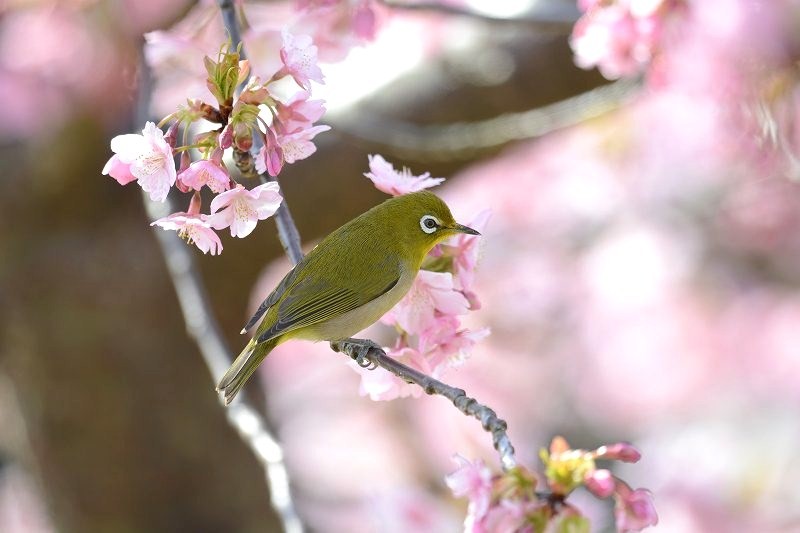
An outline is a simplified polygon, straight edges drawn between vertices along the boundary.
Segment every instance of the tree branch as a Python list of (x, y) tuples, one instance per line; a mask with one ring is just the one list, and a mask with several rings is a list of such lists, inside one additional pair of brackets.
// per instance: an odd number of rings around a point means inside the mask
[(570, 13), (571, 18), (563, 19), (548, 19), (529, 16), (519, 17), (498, 17), (465, 8), (460, 6), (438, 2), (424, 1), (407, 2), (391, 0), (378, 0), (378, 2), (393, 10), (437, 13), (468, 18), (483, 21), (497, 25), (518, 26), (544, 33), (567, 34), (571, 32), (578, 16), (577, 11)]
[[(467, 396), (464, 390), (453, 387), (435, 379), (415, 369), (409, 367), (388, 356), (383, 349), (376, 347), (370, 347), (362, 357), (374, 365), (385, 369), (409, 383), (417, 384), (429, 395), (440, 395), (450, 400), (459, 411), (480, 421), (484, 430), (491, 433), (494, 446), (500, 455), (501, 463), (505, 471), (510, 470), (516, 466), (515, 451), (506, 432), (507, 423), (498, 417), (494, 410), (481, 404), (474, 399)], [(331, 347), (334, 351), (344, 353), (354, 359), (359, 358), (359, 351), (362, 345), (346, 340), (331, 342)]]
[[(493, 443), (500, 455), (502, 467), (507, 470), (516, 466), (514, 449), (506, 432), (506, 422), (498, 418), (494, 411), (466, 395), (465, 391), (450, 386), (436, 380), (387, 356), (383, 349), (371, 348), (367, 356), (370, 361), (405, 380), (419, 385), (428, 394), (438, 394), (450, 399), (460, 411), (481, 421), (484, 429), (492, 434)], [(296, 265), (303, 257), (300, 242), (300, 237), (289, 211), (285, 198), (275, 216), (280, 240), (292, 263)], [(236, 15), (228, 12), (235, 9), (231, 0), (220, 0), (219, 3), (228, 32), (231, 36), (240, 35)], [(345, 341), (330, 344), (334, 350), (344, 352), (354, 358), (354, 345)], [(258, 135), (254, 135), (251, 155), (261, 149), (261, 140)], [(277, 182), (276, 178), (260, 175), (262, 181), (270, 180)], [(242, 45), (241, 41), (233, 41), (234, 46)], [(227, 27), (230, 23), (237, 27)], [(243, 46), (239, 49), (244, 53)]]
[[(162, 252), (186, 323), (188, 335), (195, 341), (215, 384), (232, 363), (231, 353), (224, 341), (217, 322), (210, 311), (211, 307), (191, 249), (174, 233), (153, 228)], [(282, 448), (268, 428), (262, 417), (246, 398), (238, 398), (225, 410), (227, 421), (234, 427), (264, 468), (271, 493), (271, 504), (281, 519), (286, 533), (302, 533), (302, 526), (292, 501)], [(143, 200), (149, 216), (153, 221), (171, 213), (170, 202), (158, 203), (151, 201), (143, 191)]]
[[(213, 383), (217, 383), (232, 362), (231, 353), (224, 340), (214, 315), (193, 255), (189, 247), (174, 233), (153, 228), (165, 260), (181, 309), (189, 336), (194, 340), (211, 375)], [(282, 448), (258, 411), (251, 405), (246, 397), (241, 396), (225, 410), (227, 422), (235, 428), (242, 440), (251, 450), (264, 469), (271, 495), (271, 504), (280, 518), (286, 533), (303, 533), (303, 527), (294, 507)], [(142, 55), (140, 62), (139, 98), (136, 114), (137, 123), (142, 124), (148, 119), (149, 100), (152, 86), (149, 69)], [(146, 193), (142, 190), (142, 199), (149, 217), (153, 221), (168, 215), (172, 212), (171, 201), (160, 203), (151, 201)]]
[(481, 121), (426, 125), (420, 125), (383, 116), (359, 116), (352, 121), (340, 116), (334, 123), (335, 131), (358, 140), (383, 147), (398, 156), (420, 160), (454, 160), (472, 158), (476, 153), (500, 147), (511, 142), (539, 137), (546, 134), (602, 115), (617, 108), (638, 93), (641, 87), (641, 80), (620, 80), (550, 104), (520, 112), (508, 113)]

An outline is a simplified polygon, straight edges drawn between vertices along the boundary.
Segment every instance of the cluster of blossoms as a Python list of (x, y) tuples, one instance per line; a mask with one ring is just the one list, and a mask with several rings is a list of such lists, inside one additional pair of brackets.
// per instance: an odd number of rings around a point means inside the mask
[(632, 532), (656, 525), (658, 520), (650, 492), (645, 489), (633, 489), (606, 469), (597, 468), (595, 460), (613, 460), (636, 463), (642, 456), (631, 444), (619, 443), (600, 447), (591, 451), (570, 448), (566, 440), (557, 436), (552, 440), (549, 451), (542, 448), (540, 455), (544, 466), (544, 477), (547, 491), (536, 492), (539, 480), (522, 466), (494, 476), (481, 460), (472, 462), (458, 455), (454, 459), (460, 468), (446, 478), (446, 482), (456, 497), (466, 497), (469, 501), (468, 512), (465, 522), (465, 533), (511, 532), (540, 533), (547, 531), (589, 532), (589, 522), (578, 509), (565, 501), (572, 491), (582, 486), (598, 498), (614, 497), (616, 526), (619, 532)]
[[(308, 157), (317, 150), (311, 139), (319, 133), (328, 130), (329, 126), (312, 125), (326, 112), (322, 101), (310, 99), (311, 81), (323, 82), (322, 73), (317, 64), (317, 50), (308, 36), (290, 34), (284, 30), (280, 52), (281, 65), (265, 83), (250, 75), (250, 63), (233, 50), (220, 51), (216, 61), (206, 56), (207, 87), (218, 103), (214, 106), (198, 99), (192, 99), (162, 120), (160, 126), (148, 121), (141, 134), (120, 135), (111, 140), (112, 156), (102, 171), (123, 185), (136, 181), (153, 201), (163, 202), (173, 186), (183, 193), (193, 192), (187, 211), (175, 213), (152, 223), (168, 230), (174, 230), (205, 253), (218, 254), (223, 248), (216, 231), (229, 228), (232, 236), (243, 238), (250, 234), (258, 222), (274, 214), (282, 201), (277, 183), (269, 182), (248, 189), (232, 176), (222, 158), (229, 149), (243, 178), (257, 178), (259, 174), (279, 175), (283, 166)], [(201, 213), (203, 186), (215, 194), (208, 215)], [(192, 126), (201, 121), (217, 125), (214, 129), (192, 133)], [(190, 150), (198, 151), (200, 158), (192, 163)], [(251, 150), (260, 144), (260, 148), (253, 162)], [(183, 145), (177, 146), (177, 140), (182, 128)], [(175, 157), (179, 153), (180, 163), (176, 170)], [(166, 134), (158, 127), (169, 124)], [(246, 83), (245, 87), (236, 95), (237, 88)]]
[(584, 14), (575, 25), (570, 41), (577, 66), (588, 69), (597, 67), (606, 78), (613, 79), (635, 75), (647, 68), (659, 52), (667, 21), (682, 8), (682, 0), (578, 0), (578, 6)]
[[(272, 72), (280, 67), (281, 59), (277, 53), (286, 33), (309, 36), (314, 44), (315, 55), (322, 61), (333, 62), (343, 60), (352, 48), (373, 40), (383, 15), (375, 0), (295, 0), (292, 4), (280, 2), (236, 2), (238, 10), (247, 7), (246, 14), (240, 17), (242, 42), (251, 64), (262, 72)], [(214, 54), (220, 42), (229, 38), (219, 21), (219, 5), (215, 0), (198, 0), (180, 21), (167, 30), (156, 30), (145, 34), (145, 58), (154, 78), (152, 105), (157, 113), (168, 114), (189, 95), (199, 96), (205, 93), (203, 72), (196, 60), (198, 56)]]
[[(479, 255), (478, 241), (475, 236), (463, 234), (435, 247), (424, 263), (407, 295), (389, 312), (382, 318), (382, 322), (395, 327), (398, 333), (397, 343), (385, 350), (390, 356), (433, 377), (440, 377), (450, 367), (459, 365), (467, 358), (474, 344), (489, 334), (488, 327), (473, 331), (461, 327), (460, 316), (481, 306), (473, 289), (474, 271)], [(370, 172), (365, 174), (379, 190), (395, 196), (417, 191), (437, 185), (445, 178), (433, 178), (427, 173), (414, 177), (407, 168), (399, 172), (380, 155), (369, 157)], [(421, 395), (421, 390), (382, 369), (362, 372), (361, 392), (376, 400), (388, 400), (400, 397)], [(489, 218), (488, 210), (477, 215), (468, 225), (479, 231), (484, 230)]]

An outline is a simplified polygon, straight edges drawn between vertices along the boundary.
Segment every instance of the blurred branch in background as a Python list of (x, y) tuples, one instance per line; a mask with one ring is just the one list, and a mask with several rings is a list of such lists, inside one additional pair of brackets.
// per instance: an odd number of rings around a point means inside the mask
[(507, 113), (484, 120), (446, 124), (422, 125), (381, 116), (368, 116), (360, 115), (354, 120), (348, 120), (345, 115), (338, 118), (336, 132), (377, 145), (398, 156), (423, 161), (433, 160), (440, 161), (471, 159), (478, 153), (502, 146), (512, 142), (539, 137), (559, 129), (565, 128), (602, 115), (617, 108), (631, 99), (641, 87), (641, 81), (626, 79), (602, 86), (557, 102), (525, 111)]
[[(223, 339), (218, 325), (212, 313), (208, 298), (190, 248), (174, 233), (154, 228), (160, 246), (185, 319), (188, 333), (195, 341), (214, 381), (219, 379), (231, 364), (230, 352)], [(225, 410), (227, 419), (263, 466), (271, 493), (271, 503), (283, 522), (284, 530), (288, 533), (301, 533), (303, 528), (294, 508), (282, 449), (259, 412), (252, 406), (242, 393), (237, 400)], [(172, 212), (170, 202), (158, 203), (151, 200), (143, 193), (143, 199), (150, 219), (156, 220)]]
[(379, 3), (393, 10), (398, 10), (426, 12), (470, 18), (488, 22), (492, 24), (513, 25), (528, 30), (542, 33), (569, 34), (578, 16), (578, 12), (573, 8), (559, 17), (547, 17), (535, 15), (528, 15), (517, 17), (505, 17), (479, 11), (456, 5), (433, 1), (416, 1), (378, 0)]

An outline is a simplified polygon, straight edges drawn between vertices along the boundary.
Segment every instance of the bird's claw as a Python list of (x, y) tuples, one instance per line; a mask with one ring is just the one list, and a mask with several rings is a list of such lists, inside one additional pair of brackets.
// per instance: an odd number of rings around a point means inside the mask
[(367, 357), (371, 348), (380, 349), (380, 346), (371, 340), (361, 339), (347, 339), (344, 342), (353, 346), (351, 357), (360, 367), (369, 370), (373, 370), (377, 368), (377, 363), (368, 359)]

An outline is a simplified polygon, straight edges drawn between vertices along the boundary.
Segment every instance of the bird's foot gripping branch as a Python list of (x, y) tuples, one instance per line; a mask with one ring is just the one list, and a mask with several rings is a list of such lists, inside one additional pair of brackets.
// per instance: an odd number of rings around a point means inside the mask
[(351, 357), (359, 367), (369, 370), (373, 370), (378, 367), (377, 363), (371, 360), (369, 356), (372, 351), (383, 351), (380, 345), (371, 340), (367, 339), (348, 338), (340, 341), (332, 341), (330, 344), (332, 350), (344, 353)]
[[(488, 328), (472, 330), (462, 327), (460, 317), (481, 307), (473, 281), (478, 257), (478, 236), (488, 223), (489, 211), (476, 214), (468, 226), (457, 223), (442, 200), (425, 190), (445, 180), (398, 170), (379, 155), (370, 156), (367, 179), (394, 197), (334, 232), (307, 256), (302, 257), (299, 237), (275, 179), (284, 166), (314, 154), (313, 136), (330, 128), (313, 124), (326, 112), (321, 101), (311, 99), (311, 81), (322, 82), (322, 73), (316, 62), (317, 50), (310, 37), (281, 31), (280, 66), (263, 77), (253, 76), (239, 38), (237, 4), (224, 0), (220, 5), (228, 34), (235, 42), (221, 48), (215, 59), (205, 57), (206, 83), (215, 103), (191, 99), (156, 125), (149, 121), (140, 134), (119, 135), (110, 142), (114, 155), (102, 171), (123, 185), (136, 181), (151, 200), (162, 203), (173, 189), (190, 196), (187, 210), (154, 220), (153, 225), (176, 232), (188, 243), (213, 256), (222, 250), (222, 241), (215, 232), (229, 227), (232, 237), (244, 238), (253, 231), (258, 221), (276, 215), (280, 239), (295, 265), (265, 301), (249, 325), (260, 323), (254, 337), (218, 383), (226, 404), (231, 401), (270, 350), (286, 339), (331, 340), (331, 348), (352, 357), (362, 378), (362, 388), (374, 401), (426, 394), (445, 396), (463, 414), (478, 420), (491, 437), (500, 458), (501, 472), (495, 474), (482, 463), (455, 456), (460, 468), (446, 479), (454, 494), (469, 499), (466, 531), (589, 531), (589, 521), (567, 500), (576, 487), (585, 487), (598, 498), (614, 498), (618, 529), (633, 532), (658, 522), (649, 492), (631, 487), (595, 464), (600, 460), (638, 461), (639, 453), (627, 443), (587, 450), (573, 449), (559, 437), (541, 455), (545, 471), (535, 475), (518, 463), (505, 423), (492, 409), (439, 379), (450, 368), (464, 363), (474, 345), (489, 334)], [(386, 349), (369, 340), (347, 338), (379, 319), (399, 333), (394, 346)], [(179, 294), (189, 284), (200, 285), (198, 275), (170, 269)], [(206, 188), (214, 195), (207, 214), (202, 213), (201, 189)], [(288, 498), (288, 484), (284, 476), (269, 476), (285, 485), (281, 492)], [(256, 437), (246, 437), (257, 455), (260, 449)], [(357, 276), (352, 275), (353, 261), (362, 261)], [(237, 176), (229, 171), (230, 160), (240, 172)], [(218, 377), (219, 364), (210, 365)], [(287, 97), (286, 84), (295, 86)]]

